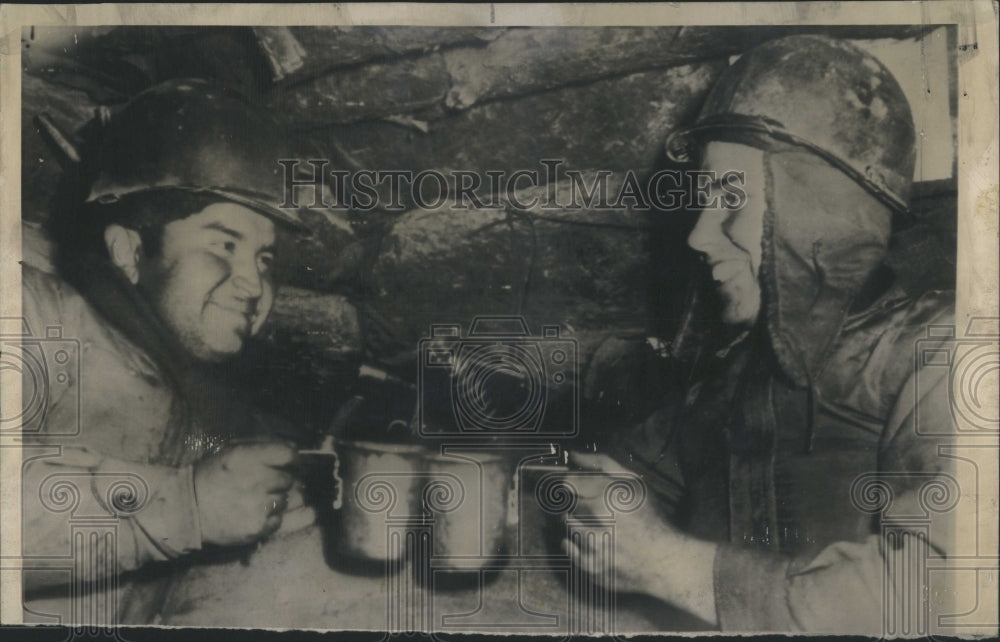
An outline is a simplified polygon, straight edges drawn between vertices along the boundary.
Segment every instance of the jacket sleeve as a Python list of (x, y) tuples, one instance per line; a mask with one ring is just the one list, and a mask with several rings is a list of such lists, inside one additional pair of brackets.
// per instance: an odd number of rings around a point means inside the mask
[[(55, 369), (48, 368), (49, 384), (46, 389), (44, 419), (23, 437), (21, 525), (25, 590), (68, 583), (72, 577), (67, 568), (74, 568), (78, 583), (131, 571), (153, 561), (171, 559), (201, 547), (201, 533), (191, 467), (176, 468), (123, 460), (101, 452), (86, 441), (87, 433), (101, 430), (100, 418), (93, 418), (79, 434), (60, 424), (68, 414), (57, 411), (61, 405), (72, 404), (79, 391), (73, 377), (63, 377), (62, 384), (56, 381)], [(36, 333), (53, 324), (73, 324), (75, 311), (63, 305), (65, 297), (56, 283), (26, 268), (22, 311), (28, 327)], [(33, 347), (38, 358), (49, 359), (50, 355), (37, 345)]]
[[(924, 369), (905, 383), (880, 444), (879, 473), (852, 485), (852, 495), (858, 508), (880, 516), (880, 531), (859, 542), (835, 542), (810, 558), (791, 558), (721, 545), (716, 556), (714, 573), (717, 615), (723, 631), (789, 631), (882, 634), (885, 627), (899, 632), (921, 630), (911, 620), (927, 615), (919, 571), (929, 559), (945, 557), (952, 538), (958, 488), (942, 449), (954, 436), (947, 368)], [(912, 618), (904, 629), (902, 617)]]
[[(22, 472), (22, 531), (24, 535), (22, 550), (26, 568), (44, 569), (53, 566), (64, 569), (72, 565), (80, 582), (134, 570), (150, 562), (172, 559), (201, 547), (201, 535), (191, 467), (176, 468), (123, 461), (79, 448), (64, 448), (56, 455), (27, 459)], [(65, 573), (39, 572), (25, 572), (25, 587), (28, 591), (48, 585), (65, 583), (70, 577)], [(100, 537), (111, 533), (110, 541)]]

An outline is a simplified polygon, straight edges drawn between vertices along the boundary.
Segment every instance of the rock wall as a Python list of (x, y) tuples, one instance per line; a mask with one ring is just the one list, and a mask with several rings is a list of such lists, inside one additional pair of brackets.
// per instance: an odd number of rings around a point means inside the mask
[[(613, 186), (630, 170), (642, 176), (667, 165), (661, 148), (668, 132), (694, 118), (708, 89), (732, 56), (764, 40), (810, 28), (448, 28), (388, 27), (160, 28), (136, 27), (25, 35), (22, 121), (23, 217), (41, 223), (60, 173), (55, 157), (42, 145), (31, 119), (44, 110), (67, 132), (83, 126), (97, 105), (120, 103), (147, 85), (184, 75), (212, 78), (267, 104), (295, 136), (304, 158), (324, 158), (345, 169), (468, 170), (472, 172), (538, 170), (542, 189), (566, 190), (565, 181), (545, 186), (543, 159), (561, 158), (562, 169), (611, 170)], [(380, 364), (406, 380), (415, 378), (417, 343), (432, 323), (469, 323), (475, 315), (523, 315), (536, 333), (542, 324), (555, 324), (582, 341), (581, 366), (609, 336), (628, 336), (641, 343), (644, 332), (670, 332), (677, 295), (688, 274), (683, 239), (691, 218), (677, 212), (652, 215), (626, 207), (551, 211), (518, 207), (509, 201), (477, 211), (446, 206), (429, 212), (404, 199), (402, 211), (305, 212), (314, 238), (284, 240), (282, 275), (293, 289), (280, 299), (266, 336), (267, 368), (288, 374), (305, 358), (310, 364), (310, 387), (349, 393), (351, 372), (362, 359)], [(925, 287), (955, 253), (948, 222), (954, 219), (955, 198), (948, 185), (931, 188), (915, 205), (919, 223), (897, 236), (891, 259), (913, 288)], [(923, 30), (909, 27), (824, 28), (855, 39), (921, 37)]]

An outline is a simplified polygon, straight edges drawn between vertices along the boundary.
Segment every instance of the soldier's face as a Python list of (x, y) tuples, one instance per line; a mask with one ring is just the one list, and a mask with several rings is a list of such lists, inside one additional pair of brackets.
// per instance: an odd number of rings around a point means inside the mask
[(727, 208), (720, 196), (720, 207), (702, 211), (688, 239), (689, 246), (704, 255), (723, 302), (723, 320), (729, 324), (753, 324), (761, 311), (761, 291), (758, 278), (762, 257), (763, 224), (765, 208), (763, 152), (755, 148), (728, 142), (709, 142), (706, 147), (703, 158), (703, 169), (715, 171), (718, 177), (731, 170), (744, 171), (745, 181), (743, 187), (747, 197), (739, 209)]
[(164, 229), (160, 255), (144, 261), (140, 269), (139, 287), (148, 293), (160, 316), (194, 357), (204, 361), (217, 361), (236, 354), (242, 349), (245, 340), (259, 331), (273, 304), (274, 286), (271, 268), (274, 253), (275, 229), (271, 220), (247, 208), (233, 203), (216, 203), (189, 217), (168, 223)]

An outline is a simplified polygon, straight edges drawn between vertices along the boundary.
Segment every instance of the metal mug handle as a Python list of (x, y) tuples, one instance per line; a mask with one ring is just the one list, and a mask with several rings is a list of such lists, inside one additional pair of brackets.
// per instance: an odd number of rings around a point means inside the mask
[(328, 435), (319, 449), (299, 450), (298, 453), (302, 455), (317, 455), (333, 457), (332, 479), (335, 484), (335, 496), (332, 503), (333, 510), (341, 510), (343, 503), (343, 480), (339, 475), (340, 459), (335, 449), (336, 441), (333, 437)]
[(340, 510), (343, 505), (343, 498), (344, 480), (339, 476), (340, 459), (335, 450), (333, 453), (334, 461), (332, 473), (332, 477), (336, 486), (335, 495), (332, 506), (333, 510)]

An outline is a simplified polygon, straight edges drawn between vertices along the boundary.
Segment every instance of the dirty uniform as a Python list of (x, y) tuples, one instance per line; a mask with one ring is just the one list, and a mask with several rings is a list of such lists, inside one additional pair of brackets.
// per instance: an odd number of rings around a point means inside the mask
[[(162, 367), (67, 282), (26, 264), (22, 271), (24, 328), (22, 396), (27, 413), (23, 415), (22, 522), (26, 622), (120, 624), (151, 622), (175, 560), (202, 548), (192, 465), (205, 454), (217, 451), (228, 439), (262, 429), (260, 425), (249, 427), (240, 421), (253, 421), (233, 414), (232, 429), (212, 426), (212, 412), (193, 411), (166, 378)], [(147, 322), (142, 312), (111, 296), (105, 298), (109, 314), (132, 315), (138, 323)], [(223, 405), (213, 414), (224, 419)]]
[(950, 518), (959, 496), (944, 450), (953, 433), (947, 367), (924, 367), (919, 355), (947, 348), (947, 331), (953, 324), (953, 296), (948, 292), (928, 292), (914, 300), (892, 284), (879, 265), (886, 252), (890, 227), (888, 212), (841, 174), (803, 152), (765, 153), (767, 205), (763, 236), (762, 321), (754, 328), (713, 346), (710, 338), (725, 330), (698, 304), (692, 304), (674, 347), (679, 362), (663, 408), (623, 437), (616, 456), (641, 473), (663, 511), (688, 532), (720, 543), (714, 569), (717, 614), (722, 630), (881, 633), (888, 613), (903, 602), (920, 607), (923, 589), (907, 583), (902, 559), (945, 555), (951, 534)]

